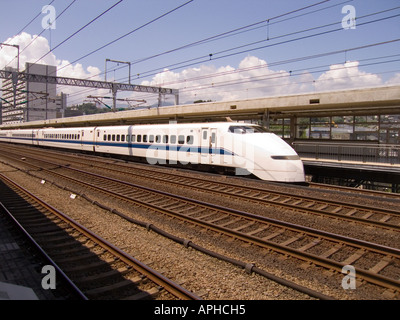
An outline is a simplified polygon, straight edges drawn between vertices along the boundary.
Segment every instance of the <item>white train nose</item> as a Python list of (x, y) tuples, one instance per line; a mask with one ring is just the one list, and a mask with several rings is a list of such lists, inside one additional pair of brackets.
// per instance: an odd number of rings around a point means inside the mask
[(268, 166), (268, 168), (256, 168), (253, 172), (254, 175), (263, 180), (273, 181), (280, 182), (305, 182), (305, 177), (303, 164), (301, 160), (275, 160), (273, 166)]

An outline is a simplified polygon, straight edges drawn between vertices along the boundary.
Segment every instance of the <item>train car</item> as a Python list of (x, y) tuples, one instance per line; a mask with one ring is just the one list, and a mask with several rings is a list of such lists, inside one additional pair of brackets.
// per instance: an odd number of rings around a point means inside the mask
[(20, 144), (37, 144), (38, 129), (25, 129), (23, 130), (10, 130), (0, 131), (0, 141), (10, 142)]
[(10, 142), (10, 131), (6, 130), (0, 130), (0, 143), (1, 141), (4, 142)]
[(71, 149), (106, 154), (116, 154), (144, 160), (151, 164), (174, 165), (213, 169), (217, 171), (230, 171), (237, 175), (253, 175), (263, 180), (283, 182), (301, 183), (305, 181), (303, 164), (296, 152), (282, 139), (258, 125), (231, 122), (216, 123), (174, 124), (96, 127), (78, 128), (49, 128), (37, 130), (12, 130), (8, 133), (10, 142), (33, 144), (41, 146)]

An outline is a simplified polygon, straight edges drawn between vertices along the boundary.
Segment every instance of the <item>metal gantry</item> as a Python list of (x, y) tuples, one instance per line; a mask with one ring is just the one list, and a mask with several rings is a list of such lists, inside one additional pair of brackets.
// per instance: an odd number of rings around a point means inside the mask
[(19, 82), (32, 82), (53, 84), (101, 89), (106, 89), (111, 90), (113, 97), (113, 110), (116, 111), (117, 91), (131, 91), (147, 93), (158, 94), (159, 96), (167, 94), (175, 96), (175, 105), (179, 104), (179, 89), (174, 89), (159, 87), (147, 86), (130, 84), (91, 80), (72, 78), (53, 76), (33, 74), (22, 72), (4, 70), (0, 70), (0, 78), (7, 79), (12, 79), (14, 94), (16, 94), (16, 87)]

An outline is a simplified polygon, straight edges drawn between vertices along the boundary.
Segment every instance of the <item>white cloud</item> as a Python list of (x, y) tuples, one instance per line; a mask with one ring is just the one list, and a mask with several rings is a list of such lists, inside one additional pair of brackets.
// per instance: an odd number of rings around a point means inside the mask
[[(285, 95), (317, 91), (336, 90), (363, 87), (378, 86), (384, 84), (400, 84), (400, 72), (384, 83), (378, 75), (361, 70), (358, 61), (353, 61), (342, 64), (331, 65), (329, 69), (316, 78), (310, 72), (304, 72), (300, 74), (294, 74), (286, 70), (273, 70), (266, 61), (255, 56), (246, 56), (236, 68), (230, 65), (216, 67), (213, 62), (194, 68), (185, 69), (179, 72), (175, 72), (167, 69), (157, 74), (150, 81), (143, 81), (141, 85), (160, 86), (180, 89), (180, 103), (191, 103), (196, 100), (226, 101), (269, 96)], [(49, 44), (47, 39), (41, 36), (32, 42), (37, 37), (24, 32), (15, 37), (7, 39), (6, 43), (19, 45), (21, 49), (20, 62), (20, 70), (25, 70), (25, 62), (35, 62), (49, 51)], [(103, 80), (97, 75), (101, 72), (99, 68), (92, 66), (85, 68), (79, 63), (72, 65), (66, 60), (59, 59), (51, 52), (38, 62), (39, 63), (57, 66), (59, 76), (84, 79)], [(109, 94), (103, 90), (91, 90), (68, 86), (59, 86), (58, 91), (69, 94), (69, 103), (81, 103), (89, 94), (101, 96)], [(0, 70), (8, 64), (11, 68), (16, 66), (16, 59), (12, 61), (17, 54), (16, 48), (4, 47), (0, 51)], [(145, 98), (150, 105), (156, 102), (157, 97), (151, 98), (147, 95), (132, 93), (128, 96), (140, 99)], [(174, 98), (168, 97), (171, 104)], [(22, 51), (30, 43), (29, 47)]]
[(386, 82), (385, 83), (385, 84), (390, 85), (400, 85), (400, 73), (396, 73), (395, 75)]
[(290, 72), (283, 70), (274, 70), (270, 69), (266, 61), (254, 56), (248, 56), (239, 63), (238, 69), (228, 65), (217, 68), (213, 65), (203, 65), (197, 68), (186, 69), (178, 73), (171, 71), (167, 69), (153, 77), (152, 81), (143, 81), (141, 85), (162, 86), (180, 89), (180, 100), (182, 103), (200, 100), (226, 101), (266, 96), (288, 94), (311, 89), (312, 80), (310, 80), (311, 74), (305, 73), (299, 76), (303, 81), (308, 78), (309, 84), (299, 83), (292, 79)]
[[(19, 66), (20, 70), (25, 70), (25, 62), (36, 62), (38, 58), (39, 58), (46, 54), (50, 49), (47, 39), (43, 37), (34, 35), (33, 36), (27, 33), (23, 32), (13, 38), (6, 39), (5, 43), (13, 45), (19, 45), (20, 49), (20, 61)], [(2, 69), (7, 65), (14, 68), (17, 66), (17, 59), (13, 59), (17, 56), (17, 51), (15, 48), (4, 46), (0, 53), (0, 69)], [(37, 63), (43, 64), (56, 65), (56, 59), (53, 53), (51, 53), (46, 56)]]
[(315, 82), (315, 87), (316, 91), (336, 90), (353, 88), (357, 88), (377, 86), (382, 85), (382, 79), (378, 75), (370, 73), (365, 72), (359, 69), (359, 61), (350, 61), (343, 64), (339, 64), (331, 65), (329, 70), (321, 75)]
[(285, 70), (275, 70), (269, 67), (266, 61), (254, 56), (248, 56), (239, 63), (237, 68), (228, 65), (217, 68), (212, 64), (186, 69), (180, 72), (174, 72), (167, 69), (154, 76), (151, 81), (143, 81), (142, 85), (161, 86), (180, 89), (180, 103), (191, 103), (196, 100), (225, 101), (270, 96), (286, 95), (311, 92), (341, 90), (355, 88), (371, 87), (385, 85), (400, 84), (400, 72), (385, 82), (376, 74), (366, 72), (361, 69), (358, 61), (350, 61), (343, 64), (332, 64), (327, 71), (318, 76), (314, 76), (309, 72), (295, 73)]
[[(24, 32), (12, 38), (7, 39), (5, 43), (20, 46), (20, 61), (19, 65), (20, 71), (24, 71), (26, 62), (45, 64), (56, 66), (58, 70), (57, 74), (58, 76), (83, 79), (88, 78), (95, 80), (102, 80), (98, 75), (101, 71), (99, 68), (91, 66), (85, 69), (83, 68), (82, 64), (70, 65), (70, 61), (57, 59), (55, 55), (51, 52), (42, 59), (38, 61), (36, 61), (50, 51), (50, 47), (47, 39), (41, 36), (32, 35)], [(17, 59), (13, 60), (13, 58), (17, 56), (17, 51), (15, 48), (4, 46), (0, 51), (0, 70), (7, 66), (15, 68), (17, 65)], [(87, 92), (82, 92), (85, 88), (66, 86), (60, 87), (59, 85), (58, 92), (63, 92), (72, 95), (73, 99), (79, 103), (88, 95)], [(91, 95), (96, 95), (92, 91)], [(24, 49), (27, 45), (28, 47)]]

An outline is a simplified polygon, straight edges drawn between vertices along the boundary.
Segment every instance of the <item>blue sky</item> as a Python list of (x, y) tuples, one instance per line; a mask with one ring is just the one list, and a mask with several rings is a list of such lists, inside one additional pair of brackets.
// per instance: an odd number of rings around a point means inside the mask
[[(329, 1), (279, 0), (194, 0), (187, 4), (188, 0), (124, 0), (79, 33), (47, 55), (41, 62), (59, 65), (59, 75), (80, 78), (104, 79), (104, 75), (97, 75), (105, 70), (105, 58), (132, 62), (132, 82), (137, 84), (160, 85), (181, 89), (181, 103), (190, 102), (197, 99), (228, 100), (326, 90), (400, 83), (400, 40), (400, 19), (400, 4), (399, 0), (333, 0)], [(21, 53), (21, 69), (26, 61), (34, 62), (90, 21), (119, 1), (116, 0), (55, 0), (52, 4), (58, 16), (69, 4), (73, 3), (56, 21), (56, 29), (43, 31), (42, 23), (50, 12), (40, 13), (43, 7), (52, 0), (0, 0), (2, 15), (0, 22), (0, 42), (19, 44), (22, 50), (35, 36), (43, 32), (30, 46)], [(251, 28), (243, 28), (240, 33), (166, 54), (167, 51), (262, 21)], [(84, 59), (79, 58), (184, 4), (184, 6)], [(357, 18), (355, 29), (343, 30), (342, 21), (350, 12), (342, 13), (342, 8), (347, 5), (353, 6)], [(11, 48), (2, 48), (0, 52), (0, 67), (16, 65), (16, 61), (11, 61), (16, 52)], [(70, 95), (69, 102), (78, 103), (88, 94), (74, 88), (60, 88)], [(128, 67), (109, 72), (107, 78), (127, 83)], [(353, 50), (348, 49), (380, 43), (386, 41), (395, 41), (388, 44)], [(40, 12), (38, 17), (18, 35), (19, 31)], [(118, 66), (108, 62), (108, 71)], [(160, 56), (144, 61), (137, 61), (154, 55)], [(328, 54), (318, 58), (310, 58), (320, 54)], [(286, 59), (294, 62), (283, 63)]]

